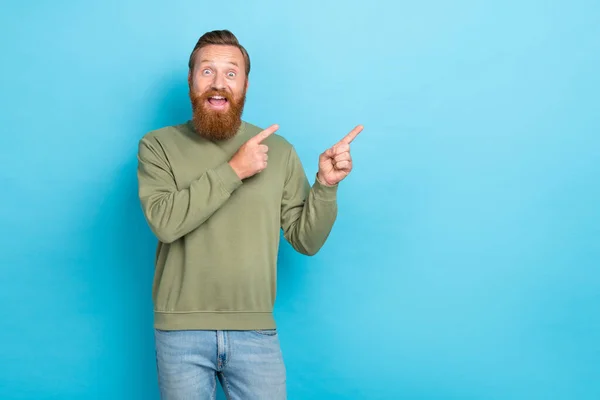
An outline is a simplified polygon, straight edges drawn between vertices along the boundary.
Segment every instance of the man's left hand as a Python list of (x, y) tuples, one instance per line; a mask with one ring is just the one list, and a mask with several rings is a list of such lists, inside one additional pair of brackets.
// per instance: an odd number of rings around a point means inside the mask
[(319, 170), (316, 178), (323, 184), (330, 186), (334, 186), (345, 178), (352, 171), (352, 161), (350, 153), (350, 144), (363, 129), (363, 125), (358, 125), (347, 135), (340, 141), (320, 155), (319, 160)]

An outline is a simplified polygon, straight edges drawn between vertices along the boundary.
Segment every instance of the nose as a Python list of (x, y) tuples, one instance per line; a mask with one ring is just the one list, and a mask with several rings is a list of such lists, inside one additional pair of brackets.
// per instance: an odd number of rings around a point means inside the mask
[(212, 83), (213, 89), (218, 90), (224, 90), (225, 88), (225, 81), (224, 77), (220, 74), (216, 74), (215, 73), (214, 78)]

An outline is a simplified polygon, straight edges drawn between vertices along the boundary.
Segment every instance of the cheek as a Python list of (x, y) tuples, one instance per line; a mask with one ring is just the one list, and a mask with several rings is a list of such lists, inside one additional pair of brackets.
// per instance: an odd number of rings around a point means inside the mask
[(238, 96), (240, 96), (244, 93), (245, 87), (245, 80), (236, 81), (238, 80), (230, 82), (230, 87), (233, 93), (234, 93)]
[(210, 89), (210, 81), (203, 77), (195, 77), (192, 82), (192, 86), (193, 90), (197, 93), (202, 93), (208, 89)]

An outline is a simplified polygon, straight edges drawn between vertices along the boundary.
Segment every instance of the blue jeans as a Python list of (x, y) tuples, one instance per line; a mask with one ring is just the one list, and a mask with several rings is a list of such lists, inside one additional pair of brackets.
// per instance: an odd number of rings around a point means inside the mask
[(286, 373), (278, 336), (276, 330), (247, 331), (167, 331), (155, 329), (156, 355), (159, 388), (162, 400), (214, 400), (216, 396), (216, 382), (218, 378), (228, 399), (233, 400), (246, 400), (257, 399), (282, 400), (286, 399)]

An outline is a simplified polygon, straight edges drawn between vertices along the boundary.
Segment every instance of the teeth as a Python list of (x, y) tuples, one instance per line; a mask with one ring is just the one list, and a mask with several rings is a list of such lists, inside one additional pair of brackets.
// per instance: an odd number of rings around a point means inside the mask
[(225, 99), (224, 97), (220, 96), (213, 96), (210, 98), (220, 100)]

